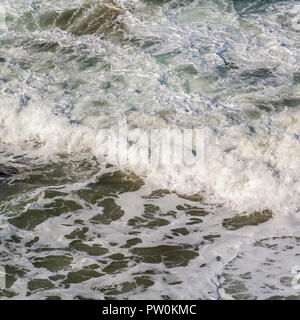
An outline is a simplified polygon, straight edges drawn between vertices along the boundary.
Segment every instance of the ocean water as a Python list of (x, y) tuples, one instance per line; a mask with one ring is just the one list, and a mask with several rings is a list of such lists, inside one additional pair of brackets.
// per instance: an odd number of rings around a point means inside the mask
[[(0, 12), (0, 266), (6, 277), (0, 288), (0, 299), (299, 299), (300, 241), (300, 1), (252, 0), (56, 0), (25, 0), (21, 1), (1, 0)], [(202, 166), (189, 166), (183, 160), (176, 163), (162, 162), (156, 165), (137, 156), (141, 151), (150, 149), (142, 134), (151, 132), (164, 133), (172, 128), (178, 131), (197, 130), (202, 133)], [(116, 157), (104, 135), (118, 135), (122, 120), (131, 134), (126, 144), (119, 144)], [(191, 147), (195, 160), (200, 155)], [(119, 161), (123, 156), (131, 161)]]

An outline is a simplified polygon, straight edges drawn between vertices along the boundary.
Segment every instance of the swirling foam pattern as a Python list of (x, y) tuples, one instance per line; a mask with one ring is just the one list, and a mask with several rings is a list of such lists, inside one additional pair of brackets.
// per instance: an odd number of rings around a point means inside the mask
[[(6, 288), (0, 289), (1, 298), (52, 299), (110, 298), (181, 299), (275, 299), (300, 298), (299, 293), (293, 284), (292, 268), (299, 263), (300, 165), (300, 1), (226, 0), (168, 0), (98, 0), (21, 1), (3, 0), (5, 28), (0, 29), (0, 242), (1, 246), (0, 265), (5, 267), (7, 275)], [(120, 119), (126, 119), (130, 131), (172, 128), (181, 129), (198, 128), (204, 131), (204, 172), (183, 165), (154, 167), (144, 162), (130, 162), (122, 166), (104, 150), (102, 142), (104, 129), (117, 133)], [(134, 152), (137, 140), (132, 139), (129, 147), (119, 153)]]

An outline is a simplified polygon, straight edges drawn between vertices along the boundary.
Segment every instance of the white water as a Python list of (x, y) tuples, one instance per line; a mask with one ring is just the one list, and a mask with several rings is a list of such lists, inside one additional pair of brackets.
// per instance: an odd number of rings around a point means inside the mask
[[(210, 253), (222, 251), (227, 263), (241, 250), (248, 251), (257, 237), (295, 235), (299, 223), (300, 199), (300, 70), (300, 34), (295, 22), (300, 11), (299, 1), (273, 1), (256, 9), (240, 9), (238, 1), (191, 1), (182, 6), (176, 6), (174, 0), (158, 6), (145, 1), (116, 1), (126, 11), (120, 18), (127, 27), (118, 33), (77, 35), (54, 27), (41, 28), (40, 23), (43, 14), (81, 7), (85, 1), (42, 1), (38, 3), (29, 0), (17, 2), (6, 0), (2, 2), (10, 18), (7, 23), (9, 31), (1, 34), (0, 56), (6, 60), (1, 64), (0, 139), (4, 149), (14, 154), (26, 154), (43, 162), (57, 161), (58, 155), (65, 154), (85, 158), (93, 156), (118, 168), (118, 164), (103, 155), (102, 130), (109, 128), (116, 131), (119, 120), (126, 117), (129, 128), (158, 129), (172, 127), (205, 129), (205, 172), (199, 172), (184, 166), (165, 166), (158, 169), (144, 163), (130, 164), (125, 168), (144, 178), (148, 189), (167, 189), (187, 194), (202, 194), (207, 205), (222, 205), (224, 209), (216, 213), (212, 223), (206, 222), (206, 229), (213, 233), (213, 226), (233, 212), (243, 214), (270, 209), (274, 214), (271, 222), (245, 233), (232, 235), (230, 231), (218, 230), (222, 235), (222, 241), (210, 248)], [(204, 284), (183, 295), (189, 283), (194, 283), (201, 259), (194, 259), (190, 265), (191, 271), (181, 288), (169, 295), (179, 298), (192, 298), (206, 292), (202, 297), (215, 298), (213, 289), (205, 289)], [(213, 262), (207, 272), (208, 286), (212, 286), (211, 279), (227, 264)], [(129, 218), (132, 208), (126, 208), (130, 194), (126, 193), (117, 201)], [(251, 282), (250, 296), (268, 297)], [(55, 43), (56, 50), (39, 50), (37, 44)], [(187, 243), (195, 244), (199, 241), (197, 233), (193, 233)], [(157, 202), (166, 201), (168, 206), (181, 200), (163, 198)], [(285, 272), (298, 262), (292, 258)], [(119, 231), (107, 229), (107, 243), (110, 234)], [(142, 196), (132, 193), (134, 203)], [(155, 287), (153, 299), (156, 291), (169, 290)], [(152, 297), (147, 290), (144, 297)], [(258, 252), (260, 258), (265, 252)], [(127, 277), (123, 272), (119, 277)], [(181, 225), (177, 217), (176, 224)]]

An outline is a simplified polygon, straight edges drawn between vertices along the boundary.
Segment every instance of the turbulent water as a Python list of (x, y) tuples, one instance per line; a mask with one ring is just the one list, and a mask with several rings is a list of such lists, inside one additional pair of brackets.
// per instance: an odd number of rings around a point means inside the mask
[[(0, 266), (6, 272), (6, 284), (0, 288), (0, 298), (8, 299), (299, 299), (300, 239), (300, 1), (252, 0), (102, 0), (96, 1), (2, 0), (0, 10)], [(204, 134), (204, 171), (181, 164), (153, 166), (146, 161), (131, 161), (121, 165), (104, 147), (103, 133), (107, 130), (118, 133), (120, 120), (124, 120), (131, 131), (173, 128), (180, 130), (199, 128)], [(126, 147), (118, 149), (119, 155), (135, 153), (139, 138), (136, 133)]]

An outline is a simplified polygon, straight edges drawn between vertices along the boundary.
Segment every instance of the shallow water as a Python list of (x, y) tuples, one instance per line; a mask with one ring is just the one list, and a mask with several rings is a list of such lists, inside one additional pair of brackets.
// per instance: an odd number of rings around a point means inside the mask
[[(17, 1), (4, 0), (0, 11), (5, 13), (5, 24), (0, 23), (0, 246), (0, 264), (6, 270), (6, 287), (0, 290), (0, 296), (5, 299), (259, 299), (300, 299), (300, 292), (296, 282), (299, 271), (300, 149), (299, 139), (300, 107), (300, 1), (229, 0), (183, 1), (118, 0), (88, 1)], [(180, 163), (155, 166), (146, 161), (135, 161), (136, 151), (149, 148), (139, 133), (168, 128), (204, 130), (204, 170)], [(121, 164), (104, 146), (104, 129), (116, 134), (122, 118), (133, 133), (125, 147), (120, 145), (119, 155), (133, 155), (126, 164)]]

